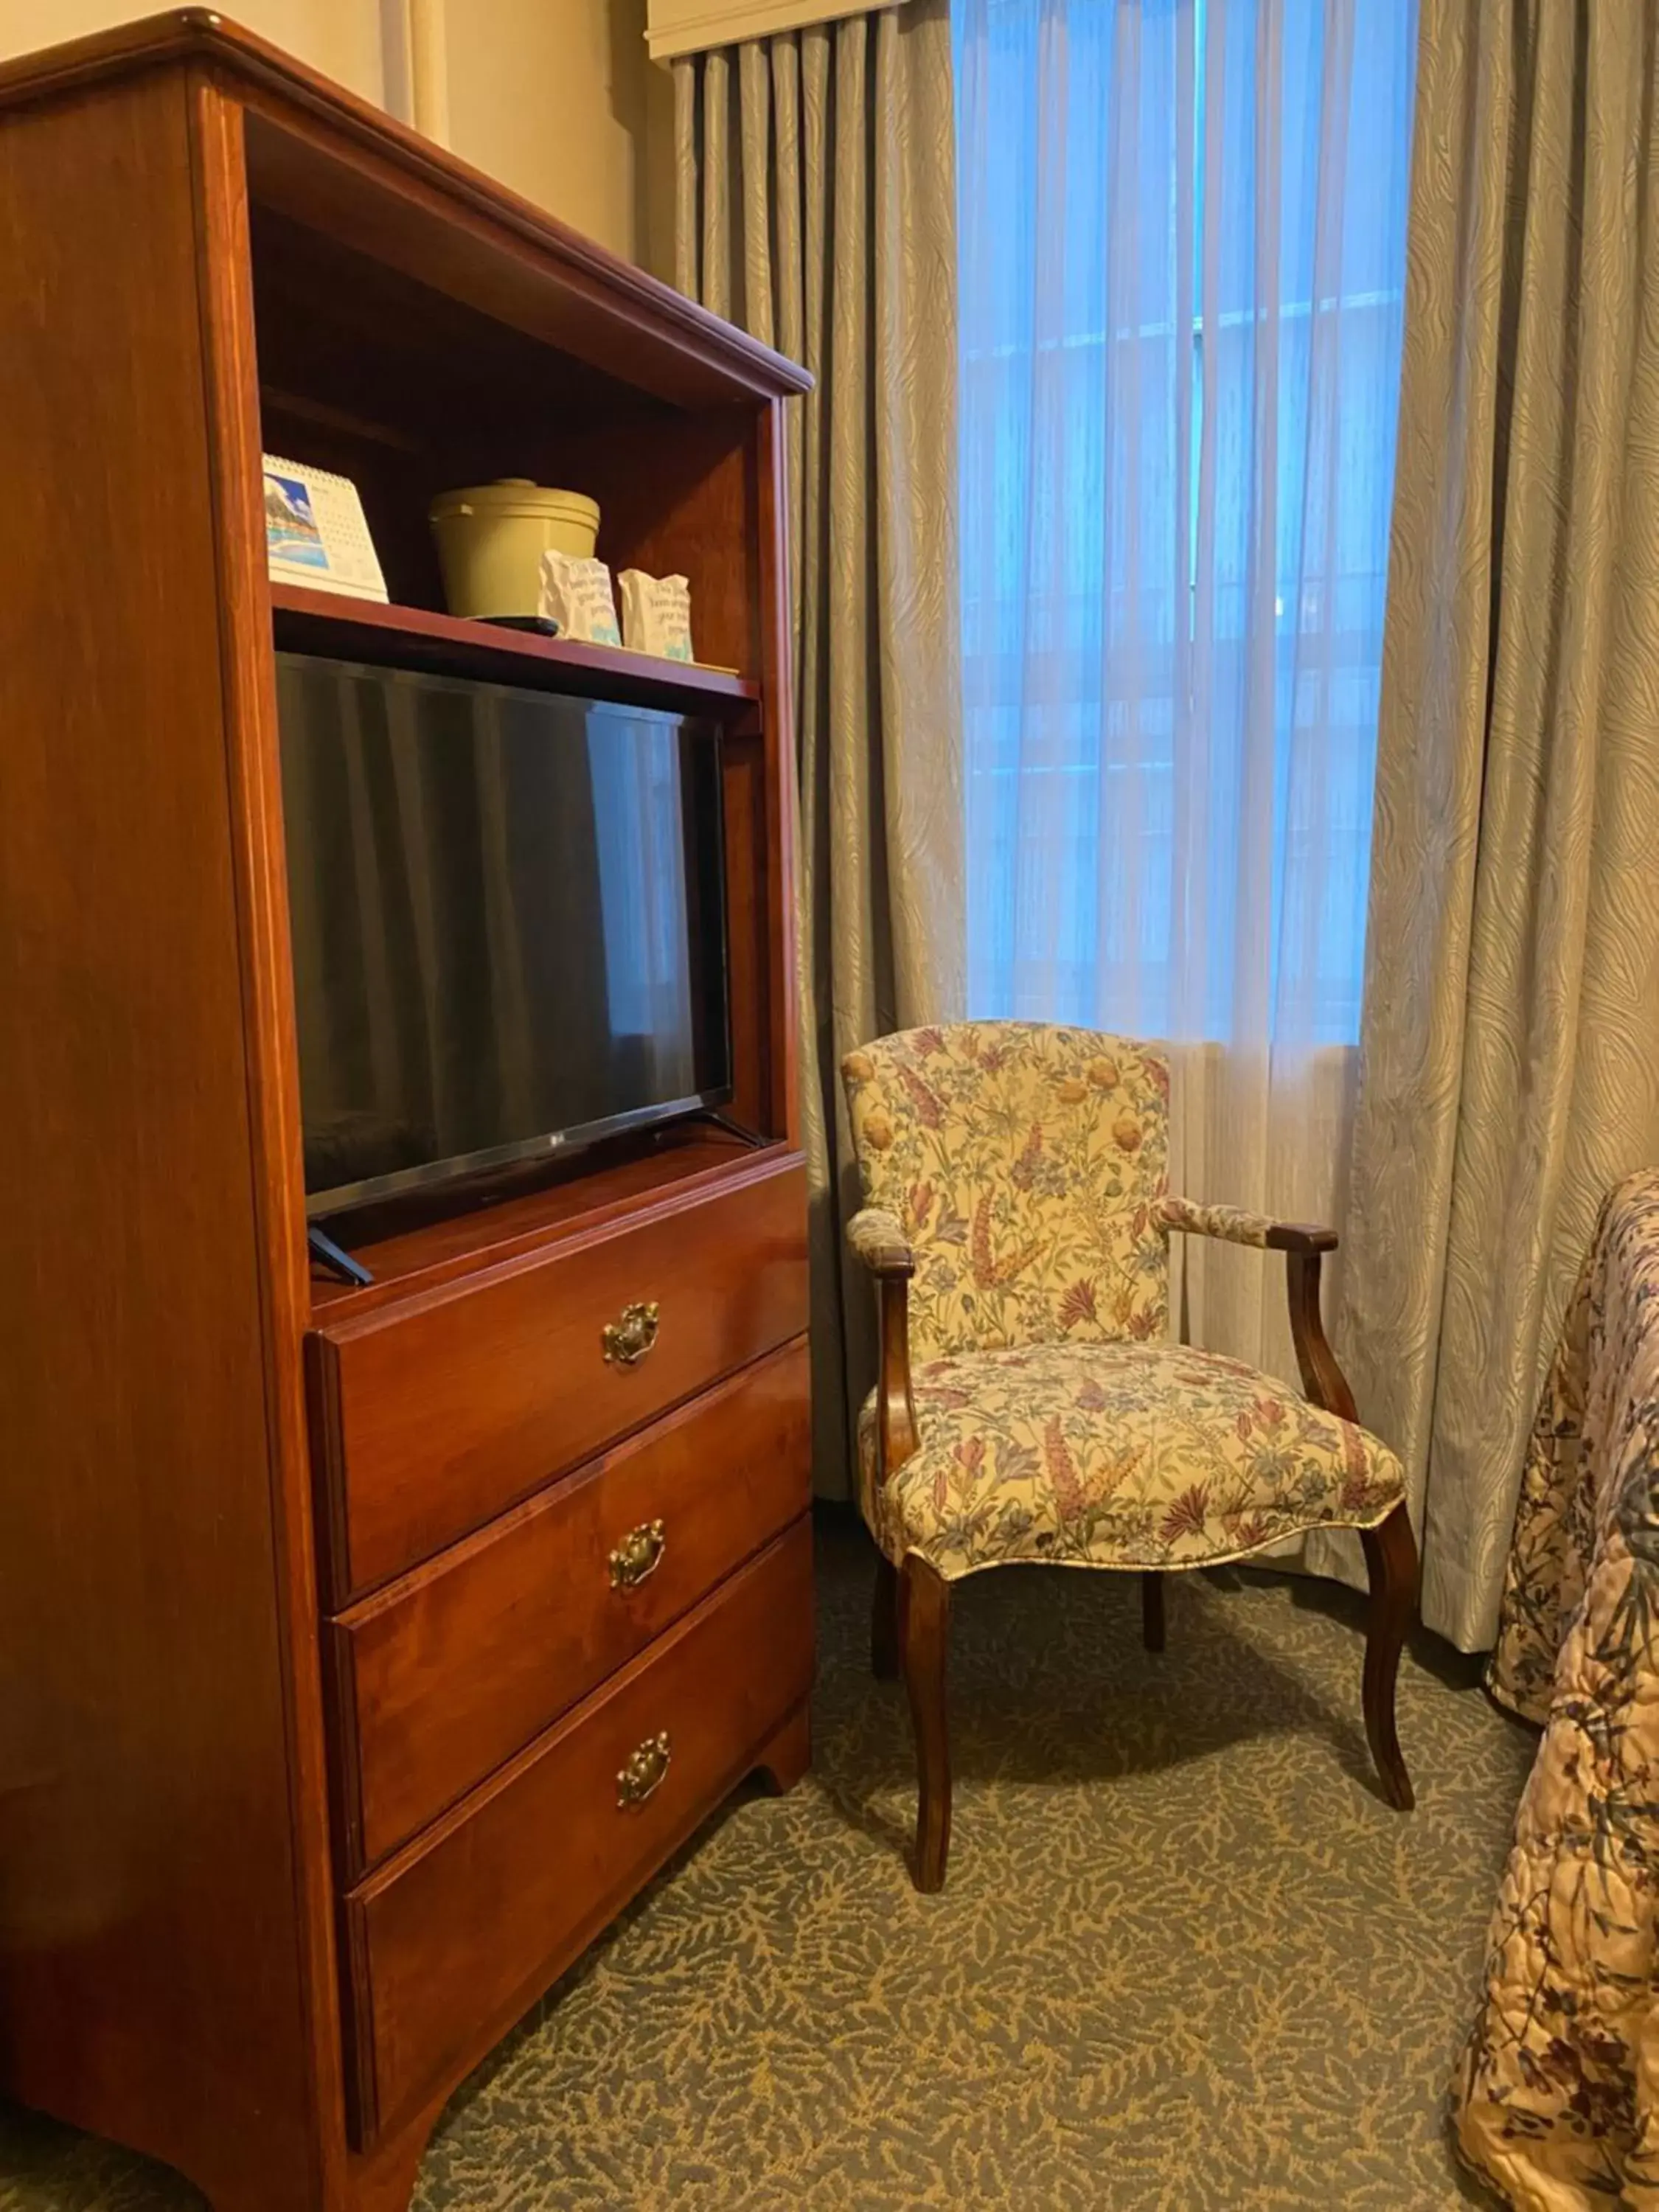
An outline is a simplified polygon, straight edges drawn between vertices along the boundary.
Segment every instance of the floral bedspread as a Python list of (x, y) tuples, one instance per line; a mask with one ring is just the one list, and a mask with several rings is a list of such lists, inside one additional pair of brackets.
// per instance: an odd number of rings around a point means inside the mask
[(1656, 2005), (1656, 1933), (1659, 1931), (1659, 1173), (1641, 1173), (1618, 1186), (1605, 1202), (1591, 1252), (1568, 1310), (1528, 1450), (1489, 1686), (1500, 1702), (1544, 1727), (1491, 1929), (1483, 2001), (1455, 2087), (1455, 2124), (1462, 2154), (1519, 2212), (1572, 2212), (1617, 2204), (1659, 2209), (1659, 2005)]

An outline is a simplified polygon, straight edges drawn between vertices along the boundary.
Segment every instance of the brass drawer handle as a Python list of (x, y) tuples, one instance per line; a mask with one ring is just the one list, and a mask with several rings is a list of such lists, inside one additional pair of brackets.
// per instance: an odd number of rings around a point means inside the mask
[(672, 1753), (669, 1734), (665, 1730), (638, 1745), (617, 1776), (617, 1802), (620, 1809), (643, 1803), (653, 1795), (665, 1777)]
[(665, 1523), (660, 1518), (633, 1528), (609, 1554), (610, 1580), (613, 1590), (638, 1587), (657, 1569), (665, 1551)]
[(655, 1300), (628, 1304), (617, 1321), (604, 1325), (601, 1333), (604, 1358), (606, 1363), (630, 1367), (644, 1358), (656, 1342), (659, 1328), (659, 1304)]

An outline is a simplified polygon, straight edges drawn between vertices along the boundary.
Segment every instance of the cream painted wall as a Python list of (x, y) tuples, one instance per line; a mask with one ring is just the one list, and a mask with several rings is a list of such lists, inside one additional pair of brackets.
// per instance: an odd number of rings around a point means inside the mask
[[(378, 104), (383, 100), (385, 85), (380, 0), (239, 0), (225, 12), (244, 25)], [(162, 0), (0, 0), (0, 55), (9, 57), (162, 11)]]
[(672, 147), (673, 124), (672, 80), (647, 54), (644, 0), (449, 0), (447, 23), (450, 137), (454, 150), (586, 234), (661, 272), (672, 265)]
[[(445, 0), (450, 144), (461, 156), (614, 251), (667, 275), (672, 266), (672, 90), (667, 71), (648, 61), (645, 42), (645, 0)], [(368, 99), (403, 109), (403, 0), (233, 0), (225, 13)], [(0, 56), (14, 55), (157, 11), (164, 0), (0, 0)]]

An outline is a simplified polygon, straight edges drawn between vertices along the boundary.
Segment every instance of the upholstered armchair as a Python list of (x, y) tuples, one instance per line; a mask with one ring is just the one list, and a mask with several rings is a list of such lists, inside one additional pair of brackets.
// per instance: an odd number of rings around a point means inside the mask
[[(1318, 1296), (1322, 1256), (1338, 1242), (1332, 1230), (1284, 1224), (1227, 1206), (1192, 1205), (1166, 1191), (1168, 1064), (1152, 1047), (1077, 1029), (988, 1020), (901, 1032), (849, 1054), (842, 1066), (866, 1202), (848, 1234), (878, 1291), (880, 1374), (859, 1425), (860, 1505), (880, 1551), (872, 1636), (875, 1671), (905, 1677), (916, 1737), (920, 1796), (915, 1881), (925, 1892), (943, 1886), (951, 1816), (945, 1662), (951, 1585), (968, 1575), (1015, 1560), (1139, 1573), (1147, 1647), (1164, 1648), (1163, 1575), (1238, 1559), (1317, 1526), (1360, 1530), (1372, 1587), (1362, 1689), (1367, 1737), (1388, 1802), (1409, 1810), (1413, 1795), (1395, 1732), (1395, 1689), (1400, 1651), (1416, 1597), (1417, 1559), (1396, 1456), (1358, 1425), (1352, 1395), (1322, 1331)], [(1304, 1394), (1244, 1364), (1166, 1340), (1170, 1234), (1200, 1234), (1285, 1252), (1291, 1321)]]

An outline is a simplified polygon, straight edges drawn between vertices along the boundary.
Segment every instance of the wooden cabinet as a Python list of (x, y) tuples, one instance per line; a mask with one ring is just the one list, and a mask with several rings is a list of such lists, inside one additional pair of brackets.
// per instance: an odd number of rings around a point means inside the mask
[[(402, 2212), (432, 2119), (459, 2080), (736, 1783), (757, 1768), (786, 1787), (805, 1765), (811, 1646), (805, 1199), (794, 1093), (792, 759), (782, 523), (782, 404), (806, 382), (796, 368), (208, 11), (188, 9), (0, 67), (0, 2088), (179, 2166), (226, 2212)], [(735, 1121), (621, 1137), (574, 1161), (362, 1216), (354, 1245), (376, 1279), (349, 1289), (308, 1267), (276, 720), (276, 651), (307, 651), (691, 711), (720, 722)], [(438, 491), (508, 473), (581, 486), (599, 500), (604, 558), (690, 579), (700, 651), (735, 675), (504, 634), (446, 615), (425, 514)], [(262, 447), (346, 473), (360, 486), (392, 597), (384, 608), (268, 586), (259, 472)]]

